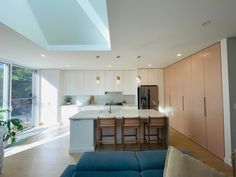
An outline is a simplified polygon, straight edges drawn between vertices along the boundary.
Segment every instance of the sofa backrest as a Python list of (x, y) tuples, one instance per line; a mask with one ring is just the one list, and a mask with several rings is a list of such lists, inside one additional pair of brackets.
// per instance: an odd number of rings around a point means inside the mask
[(118, 151), (114, 152), (88, 152), (84, 153), (78, 163), (77, 162), (76, 170), (93, 171), (114, 171), (131, 170), (140, 171), (140, 165), (137, 157), (135, 152), (121, 152)]

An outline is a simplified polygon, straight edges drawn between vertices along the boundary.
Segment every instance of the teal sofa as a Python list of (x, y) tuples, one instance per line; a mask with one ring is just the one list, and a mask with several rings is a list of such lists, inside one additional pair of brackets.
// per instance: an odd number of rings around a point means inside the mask
[(69, 165), (64, 171), (61, 177), (162, 177), (165, 163), (166, 156), (167, 150), (154, 150), (152, 151), (130, 152), (118, 152), (120, 151), (112, 152), (88, 152), (84, 153), (77, 164), (73, 165)]

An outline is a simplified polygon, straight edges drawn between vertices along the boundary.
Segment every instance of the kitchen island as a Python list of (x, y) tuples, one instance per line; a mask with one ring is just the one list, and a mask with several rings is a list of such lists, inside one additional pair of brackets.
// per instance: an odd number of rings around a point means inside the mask
[[(141, 120), (146, 120), (149, 116), (152, 117), (163, 117), (166, 115), (164, 114), (152, 109), (141, 109), (139, 110), (114, 110), (110, 113), (106, 110), (96, 110), (82, 111), (75, 115), (70, 118), (70, 147), (69, 152), (72, 153), (79, 153), (89, 151), (93, 151), (95, 150), (96, 138), (96, 121), (97, 117), (104, 118), (111, 118), (115, 117), (118, 120), (117, 137), (118, 144), (121, 143), (119, 123), (119, 119), (122, 119), (122, 117), (140, 117)], [(166, 140), (168, 145), (169, 138), (169, 135), (168, 126), (167, 124), (167, 136)], [(143, 139), (142, 137), (143, 133), (141, 130), (141, 140)], [(143, 128), (140, 129), (143, 130)], [(142, 122), (141, 125), (142, 127)]]

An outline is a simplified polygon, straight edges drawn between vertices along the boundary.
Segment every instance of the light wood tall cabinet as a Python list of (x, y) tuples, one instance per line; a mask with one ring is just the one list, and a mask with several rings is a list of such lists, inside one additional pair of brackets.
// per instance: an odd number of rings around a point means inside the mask
[(206, 136), (206, 123), (205, 110), (205, 106), (204, 81), (204, 52), (200, 52), (192, 56), (192, 112), (191, 121), (193, 125), (191, 128), (192, 128), (192, 133), (190, 138), (191, 138), (201, 145), (205, 147), (207, 147)]
[(181, 61), (166, 68), (164, 72), (165, 86), (165, 103), (166, 113), (170, 118), (170, 125), (178, 131), (209, 150), (211, 152), (223, 159), (224, 157), (224, 146), (223, 111), (222, 84), (221, 71), (220, 44), (217, 43)]
[(183, 116), (184, 130), (184, 134), (186, 134), (186, 136), (190, 137), (193, 135), (191, 134), (193, 126), (195, 125), (191, 122), (192, 110), (192, 86), (191, 88), (192, 82), (192, 77), (191, 72), (192, 74), (192, 58), (190, 57), (186, 59), (181, 61), (182, 67), (182, 74), (183, 84), (182, 82), (183, 90), (182, 102), (183, 106)]
[(220, 44), (218, 44), (206, 49), (204, 52), (204, 64), (205, 86), (205, 92), (206, 116), (207, 138), (207, 145), (209, 150), (222, 158), (224, 157), (224, 131), (223, 124), (224, 126), (223, 117), (223, 101), (222, 88), (221, 65), (221, 60), (220, 55), (221, 57), (220, 48)]

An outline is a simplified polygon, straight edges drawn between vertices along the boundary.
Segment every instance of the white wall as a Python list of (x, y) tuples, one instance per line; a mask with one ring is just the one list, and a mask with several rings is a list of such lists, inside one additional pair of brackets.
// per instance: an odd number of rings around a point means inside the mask
[(232, 38), (228, 38), (227, 41), (227, 49), (228, 65), (229, 91), (230, 110), (230, 114), (231, 136), (231, 143), (232, 151), (235, 151), (236, 149), (236, 127), (235, 129), (236, 121), (236, 81), (235, 77), (236, 75), (236, 69), (235, 71), (236, 65), (236, 37)]
[(223, 92), (224, 114), (224, 122), (225, 144), (225, 162), (229, 164), (231, 164), (231, 153), (236, 150), (236, 131), (235, 127), (236, 123), (236, 91), (235, 93), (236, 87), (236, 83), (235, 78), (236, 72), (235, 67), (236, 69), (236, 37), (232, 38), (223, 39), (221, 42), (222, 67)]
[(227, 42), (227, 39), (225, 39), (221, 41), (221, 57), (222, 75), (222, 80), (223, 98), (223, 102), (224, 120), (224, 130), (225, 148), (225, 157), (224, 161), (229, 164), (231, 164), (231, 151), (232, 153), (231, 146), (231, 138), (230, 113), (230, 106), (229, 91), (229, 87), (228, 68)]
[(61, 71), (59, 70), (41, 70), (39, 71), (40, 85), (40, 123), (42, 123), (46, 126), (54, 125), (60, 122), (60, 107), (62, 99), (61, 90)]
[(164, 112), (165, 105), (164, 104), (164, 70), (162, 69), (157, 69), (157, 84), (159, 88), (159, 111), (163, 111)]

